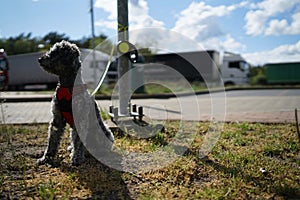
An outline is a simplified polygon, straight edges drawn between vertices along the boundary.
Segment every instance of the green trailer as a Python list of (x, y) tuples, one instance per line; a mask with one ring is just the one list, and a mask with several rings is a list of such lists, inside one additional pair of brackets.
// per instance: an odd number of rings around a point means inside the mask
[(267, 72), (266, 77), (267, 75), (267, 80), (268, 84), (299, 84), (300, 82), (300, 62), (291, 62), (289, 63), (278, 63), (266, 64), (265, 67), (267, 68)]

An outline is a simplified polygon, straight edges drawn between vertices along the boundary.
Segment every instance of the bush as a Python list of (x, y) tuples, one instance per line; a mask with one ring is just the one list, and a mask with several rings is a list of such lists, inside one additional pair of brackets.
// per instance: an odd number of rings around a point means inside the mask
[(266, 75), (265, 75), (261, 73), (258, 74), (250, 79), (250, 84), (253, 85), (267, 85), (267, 80)]

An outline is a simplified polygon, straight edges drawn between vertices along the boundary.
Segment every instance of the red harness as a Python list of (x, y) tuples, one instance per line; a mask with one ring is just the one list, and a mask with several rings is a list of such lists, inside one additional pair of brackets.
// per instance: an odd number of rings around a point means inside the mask
[[(58, 105), (61, 113), (64, 118), (66, 121), (70, 126), (74, 126), (74, 120), (72, 110), (72, 101), (73, 87), (61, 87), (59, 84), (56, 89), (56, 96), (58, 101)], [(76, 95), (86, 90), (86, 85), (78, 85), (74, 90), (74, 95)]]

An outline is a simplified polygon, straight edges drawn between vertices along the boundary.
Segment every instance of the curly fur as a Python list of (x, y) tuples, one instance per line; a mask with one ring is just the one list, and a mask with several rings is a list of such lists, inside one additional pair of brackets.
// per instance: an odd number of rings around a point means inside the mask
[[(74, 108), (82, 114), (81, 119), (75, 124), (80, 124), (76, 128), (74, 124), (70, 124), (71, 128), (70, 132), (71, 146), (71, 162), (73, 165), (77, 165), (84, 161), (86, 152), (85, 147), (88, 141), (95, 141), (95, 134), (88, 132), (95, 130), (95, 127), (88, 126), (91, 124), (92, 115), (96, 113), (96, 117), (99, 126), (105, 135), (109, 142), (110, 148), (114, 140), (114, 136), (107, 126), (104, 124), (95, 101), (86, 89), (82, 89), (84, 84), (83, 80), (81, 78), (81, 69), (80, 52), (77, 46), (66, 41), (62, 41), (57, 43), (46, 53), (38, 60), (42, 68), (46, 71), (59, 77), (59, 81), (57, 89), (53, 96), (51, 104), (52, 118), (49, 125), (48, 132), (48, 144), (46, 149), (42, 158), (38, 159), (37, 163), (42, 164), (51, 162), (52, 158), (56, 155), (60, 141), (65, 129), (67, 123), (61, 111), (57, 96), (57, 90), (61, 87), (69, 88), (73, 91), (72, 102)], [(84, 136), (79, 137), (78, 132), (83, 133)], [(101, 141), (106, 137), (100, 137)], [(78, 93), (75, 97), (74, 92)], [(99, 135), (96, 139), (99, 140)], [(74, 84), (76, 79), (76, 86)], [(99, 145), (98, 142), (95, 146)], [(77, 80), (79, 75), (79, 81)]]

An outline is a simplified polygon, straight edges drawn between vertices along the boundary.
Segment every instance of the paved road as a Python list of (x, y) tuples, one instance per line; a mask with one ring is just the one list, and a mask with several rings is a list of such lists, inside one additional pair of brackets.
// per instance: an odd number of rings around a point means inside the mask
[[(177, 99), (159, 100), (155, 99), (141, 100), (143, 101), (137, 100), (137, 103), (145, 106), (153, 104), (162, 109), (166, 109), (168, 116), (174, 119), (181, 119), (193, 120), (197, 119), (204, 120), (210, 120), (213, 118), (217, 120), (234, 121), (261, 122), (295, 122), (295, 116), (294, 111), (296, 107), (300, 111), (300, 90), (292, 89), (281, 89), (277, 90), (250, 90), (232, 91), (224, 93), (216, 93), (204, 95), (198, 95), (196, 98), (199, 105), (199, 111), (198, 113), (193, 102), (194, 98), (190, 96), (182, 98), (182, 105), (180, 110), (180, 104)], [(158, 113), (163, 117), (167, 115), (161, 112), (155, 112), (155, 107), (151, 110), (153, 114)], [(159, 116), (154, 116), (154, 118), (159, 118)], [(183, 111), (183, 109), (187, 109), (187, 111)]]
[[(231, 91), (224, 93), (219, 92), (210, 94), (200, 95), (182, 96), (177, 98), (161, 99), (136, 99), (131, 102), (145, 107), (145, 114), (150, 119), (157, 119), (164, 120), (171, 119), (194, 120), (205, 121), (213, 119), (217, 121), (235, 121), (258, 122), (294, 122), (295, 118), (294, 111), (296, 107), (300, 111), (300, 89), (276, 89), (272, 90), (251, 90)], [(17, 103), (1, 103), (0, 123), (48, 123), (51, 117), (50, 112), (50, 102), (21, 102)], [(108, 110), (109, 105), (114, 104), (115, 106), (118, 102), (112, 102), (108, 100), (102, 100), (97, 103), (105, 110)]]

